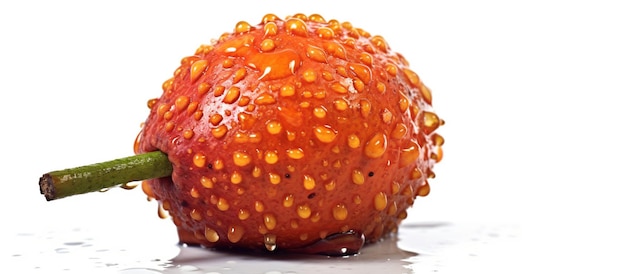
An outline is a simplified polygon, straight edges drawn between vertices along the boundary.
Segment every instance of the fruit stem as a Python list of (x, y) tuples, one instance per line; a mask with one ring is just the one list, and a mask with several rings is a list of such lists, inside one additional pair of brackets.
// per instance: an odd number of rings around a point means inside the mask
[(172, 171), (172, 166), (166, 154), (160, 151), (155, 151), (105, 162), (46, 173), (39, 180), (40, 193), (44, 195), (47, 201), (54, 200), (74, 195), (98, 191), (130, 182), (163, 177), (171, 175)]

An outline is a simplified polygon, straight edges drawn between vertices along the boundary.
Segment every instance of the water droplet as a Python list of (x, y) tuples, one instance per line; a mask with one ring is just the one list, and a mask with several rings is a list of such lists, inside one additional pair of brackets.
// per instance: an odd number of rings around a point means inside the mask
[(223, 198), (220, 197), (218, 200), (216, 205), (219, 210), (221, 211), (225, 211), (229, 209), (229, 204), (227, 200)]
[(235, 184), (240, 184), (243, 180), (243, 175), (239, 172), (234, 170), (230, 177), (230, 179), (231, 183), (237, 185)]
[(286, 207), (291, 207), (293, 205), (294, 201), (294, 196), (290, 194), (290, 195), (285, 196), (284, 200), (283, 201), (283, 206)]
[(270, 183), (275, 185), (280, 183), (281, 179), (281, 176), (278, 174), (270, 172), (269, 174), (268, 172), (268, 176)]
[(278, 162), (279, 159), (278, 154), (276, 151), (266, 151), (264, 155), (264, 159), (266, 163), (270, 164), (274, 164)]
[(208, 67), (208, 61), (206, 60), (198, 60), (193, 63), (190, 68), (190, 78), (191, 82), (194, 82), (203, 75)]
[(220, 237), (219, 238), (219, 234), (216, 231), (212, 229), (207, 227), (206, 229), (205, 227), (205, 237), (209, 242), (214, 243), (218, 241)]
[(255, 201), (254, 207), (255, 205), (255, 211), (259, 212), (263, 212), (265, 208), (263, 203), (260, 201)]
[(317, 78), (317, 74), (315, 70), (311, 69), (306, 69), (302, 74), (302, 78), (305, 82), (310, 83), (314, 83)]
[(287, 32), (291, 34), (294, 34), (302, 37), (306, 37), (308, 31), (306, 23), (301, 19), (297, 18), (289, 18), (285, 23), (285, 27)]
[(264, 39), (261, 43), (260, 45), (261, 51), (265, 52), (269, 52), (275, 49), (275, 44), (274, 40), (270, 39)]
[(248, 61), (249, 65), (257, 69), (263, 73), (259, 78), (259, 80), (274, 80), (284, 78), (295, 74), (301, 63), (301, 59), (298, 53), (293, 50), (284, 50), (280, 51), (255, 54), (250, 56)]
[(254, 100), (255, 104), (260, 105), (268, 105), (273, 104), (277, 101), (276, 100), (271, 94), (265, 92), (261, 94)]
[(371, 80), (372, 74), (371, 70), (366, 66), (360, 64), (354, 63), (348, 63), (348, 67), (351, 72), (352, 72), (361, 80), (366, 84), (369, 84), (370, 80)]
[(252, 159), (251, 158), (247, 153), (241, 151), (237, 151), (233, 153), (233, 161), (235, 165), (242, 167), (246, 166), (250, 163)]
[(245, 220), (250, 217), (250, 212), (248, 210), (244, 209), (239, 209), (238, 214), (238, 218), (241, 220)]
[(266, 125), (266, 129), (268, 132), (269, 133), (274, 135), (279, 134), (282, 130), (282, 125), (277, 121), (269, 121)]
[(300, 148), (297, 148), (293, 149), (288, 149), (286, 152), (288, 157), (292, 159), (297, 159), (295, 160), (301, 159), (304, 157), (304, 153), (302, 149)]
[(228, 229), (227, 236), (228, 240), (232, 243), (236, 243), (239, 242), (242, 238), (245, 232), (244, 228), (238, 225), (233, 225)]
[(370, 40), (371, 42), (376, 48), (384, 53), (386, 53), (388, 50), (388, 45), (386, 41), (382, 36), (376, 35), (377, 36), (373, 36)]
[(373, 56), (368, 53), (361, 53), (359, 56), (359, 61), (363, 64), (368, 65), (366, 66), (371, 67), (373, 63)]
[(312, 212), (308, 204), (304, 204), (302, 205), (298, 205), (296, 210), (299, 217), (303, 219), (306, 219), (310, 217)]
[(348, 93), (348, 89), (342, 85), (342, 84), (338, 82), (335, 82), (331, 84), (331, 89), (337, 93), (341, 94), (345, 94)]
[(332, 213), (335, 220), (341, 221), (347, 219), (348, 215), (348, 211), (345, 205), (343, 204), (337, 204), (333, 209)]
[(376, 194), (374, 198), (374, 206), (376, 210), (381, 211), (385, 209), (387, 205), (387, 196), (384, 192), (380, 192)]
[(264, 244), (267, 250), (270, 251), (275, 251), (277, 247), (276, 239), (276, 235), (272, 234), (268, 234), (264, 235)]
[(325, 39), (331, 39), (333, 38), (335, 34), (333, 30), (331, 28), (325, 27), (321, 27), (317, 29), (316, 30), (315, 32), (320, 38)]
[(408, 130), (407, 126), (405, 124), (401, 123), (397, 123), (393, 130), (391, 134), (391, 137), (395, 139), (402, 139), (406, 134)]
[(378, 158), (382, 156), (386, 151), (387, 147), (387, 136), (383, 133), (377, 133), (368, 141), (367, 141), (364, 147), (364, 152), (367, 157), (374, 158)]
[(202, 214), (199, 210), (193, 209), (192, 209), (190, 213), (190, 217), (195, 220), (198, 221), (202, 220)]
[(315, 188), (316, 183), (314, 178), (309, 175), (304, 175), (303, 184), (304, 188), (307, 190), (311, 190)]
[(203, 176), (202, 176), (200, 180), (201, 184), (204, 188), (209, 188), (207, 189), (213, 188), (213, 184), (212, 180), (207, 177)]
[(413, 164), (418, 158), (420, 154), (420, 151), (419, 146), (416, 142), (412, 141), (411, 141), (408, 146), (409, 147), (404, 148), (401, 150), (400, 161), (400, 167), (404, 167)]
[(215, 138), (219, 139), (225, 136), (225, 135), (228, 131), (228, 130), (227, 126), (222, 124), (222, 125), (219, 126), (215, 128), (211, 129), (211, 133)]
[(233, 103), (238, 99), (239, 99), (240, 94), (240, 90), (239, 87), (233, 86), (226, 91), (226, 92), (224, 97), (222, 101), (225, 103), (229, 104)]
[(365, 180), (365, 177), (361, 170), (355, 169), (352, 173), (352, 182), (355, 184), (359, 185), (363, 185)]
[(264, 35), (268, 37), (276, 35), (278, 32), (278, 27), (276, 23), (274, 22), (268, 22), (264, 27)]
[(193, 161), (192, 159), (193, 164), (197, 167), (202, 168), (206, 166), (206, 156), (201, 152), (197, 152), (193, 157)]
[(426, 127), (425, 130), (426, 134), (429, 134), (435, 130), (440, 126), (440, 120), (438, 116), (434, 113), (432, 112), (424, 111), (423, 116), (424, 126)]
[(295, 88), (294, 86), (290, 84), (286, 84), (280, 88), (280, 95), (283, 97), (289, 97), (295, 95)]
[(324, 143), (330, 143), (334, 141), (337, 135), (337, 132), (328, 126), (316, 126), (314, 129), (314, 134), (318, 140)]
[(272, 230), (276, 227), (277, 223), (276, 217), (272, 214), (267, 213), (269, 214), (263, 214), (263, 221), (265, 225), (265, 226), (268, 230)]
[(419, 186), (417, 191), (418, 191), (417, 195), (422, 197), (427, 196), (430, 192), (430, 187), (427, 181), (424, 181), (423, 185)]

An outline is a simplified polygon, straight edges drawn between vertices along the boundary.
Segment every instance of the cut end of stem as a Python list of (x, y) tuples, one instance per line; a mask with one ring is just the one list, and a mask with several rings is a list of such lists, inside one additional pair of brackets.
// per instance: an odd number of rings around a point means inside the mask
[(40, 193), (44, 195), (47, 201), (50, 201), (74, 195), (98, 191), (131, 182), (163, 177), (170, 176), (172, 172), (172, 166), (168, 159), (167, 155), (160, 151), (146, 153), (95, 164), (51, 172), (45, 174), (40, 177), (39, 182)]
[(49, 173), (47, 173), (41, 176), (39, 180), (40, 193), (44, 195), (47, 201), (49, 201), (54, 200), (55, 196), (55, 189), (54, 184), (52, 178)]

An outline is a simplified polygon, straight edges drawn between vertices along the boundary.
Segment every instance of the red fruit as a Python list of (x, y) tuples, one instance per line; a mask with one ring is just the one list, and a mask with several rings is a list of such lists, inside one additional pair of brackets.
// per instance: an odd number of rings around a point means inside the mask
[(401, 55), (392, 51), (386, 41), (346, 22), (326, 21), (319, 15), (294, 15), (283, 20), (269, 13), (258, 26), (239, 21), (232, 33), (226, 33), (210, 45), (201, 45), (194, 55), (183, 58), (173, 77), (164, 82), (162, 97), (148, 101), (151, 112), (135, 145), (136, 153), (160, 150), (167, 154), (173, 166), (172, 176), (143, 182), (144, 191), (170, 213), (177, 227), (181, 242), (209, 247), (226, 247), (344, 254), (358, 251), (364, 241), (373, 242), (396, 230), (415, 198), (429, 194), (428, 179), (434, 177), (433, 165), (442, 158), (443, 137), (433, 132), (443, 123), (431, 108), (431, 93)]

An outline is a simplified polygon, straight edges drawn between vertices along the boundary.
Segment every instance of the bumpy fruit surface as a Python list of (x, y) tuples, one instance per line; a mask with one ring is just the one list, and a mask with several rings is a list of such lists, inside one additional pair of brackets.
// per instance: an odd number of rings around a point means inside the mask
[(210, 44), (200, 46), (194, 55), (183, 58), (173, 77), (164, 82), (162, 97), (148, 101), (150, 113), (135, 144), (135, 153), (161, 150), (167, 154), (174, 168), (172, 176), (144, 181), (143, 188), (148, 196), (159, 201), (162, 208), (168, 211), (177, 227), (181, 242), (206, 246), (314, 252), (320, 243), (337, 242), (336, 248), (350, 243), (360, 248), (364, 237), (366, 242), (374, 242), (396, 229), (417, 196), (426, 196), (430, 190), (427, 180), (434, 177), (432, 166), (441, 159), (443, 138), (434, 131), (443, 123), (432, 110), (431, 93), (401, 55), (393, 51), (381, 36), (374, 36), (348, 23), (325, 19), (319, 15), (296, 14), (282, 19), (269, 13), (258, 26), (239, 21), (232, 33), (226, 33)]

